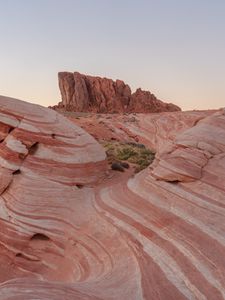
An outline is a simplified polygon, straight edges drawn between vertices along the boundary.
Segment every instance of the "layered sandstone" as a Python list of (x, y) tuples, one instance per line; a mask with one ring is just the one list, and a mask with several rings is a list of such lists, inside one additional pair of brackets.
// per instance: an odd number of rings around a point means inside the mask
[(177, 106), (170, 103), (165, 103), (157, 99), (152, 93), (138, 89), (133, 95), (129, 86), (120, 80), (114, 81), (110, 79), (84, 75), (77, 72), (72, 73), (68, 72), (59, 72), (58, 76), (59, 82), (59, 86), (62, 98), (62, 102), (58, 103), (58, 107), (64, 108), (69, 111), (86, 112), (113, 113), (120, 112), (136, 112), (141, 113), (171, 111), (177, 111), (181, 109)]
[[(225, 111), (186, 114), (178, 113), (175, 118), (169, 113), (167, 118), (154, 120), (158, 126), (155, 132), (149, 130), (152, 119), (147, 118), (141, 123), (146, 135), (151, 134), (154, 138), (155, 150), (167, 135), (170, 140), (158, 153), (155, 162), (150, 167), (129, 179), (129, 170), (123, 174), (111, 173), (112, 178), (107, 175), (106, 169), (105, 154), (99, 144), (83, 130), (54, 111), (6, 97), (0, 97), (0, 133), (1, 137), (0, 152), (0, 226), (0, 300), (53, 299), (57, 300), (90, 299), (112, 300), (163, 299), (225, 299), (225, 240), (224, 236), (225, 226)], [(171, 120), (171, 135), (166, 133), (166, 120)], [(126, 127), (135, 122), (128, 121)], [(134, 132), (136, 127), (129, 128)]]
[[(206, 118), (199, 120), (196, 125), (185, 131), (177, 135), (172, 144), (164, 149), (155, 161), (154, 166), (153, 175), (160, 180), (175, 182), (179, 181), (186, 182), (200, 180), (204, 174), (204, 170), (208, 168), (208, 164), (212, 166), (212, 161), (214, 161), (215, 169), (216, 172), (225, 167), (224, 163), (225, 143), (221, 141), (225, 138), (225, 127), (224, 110), (221, 110), (216, 113)], [(220, 160), (221, 162), (220, 168), (217, 165)]]
[(172, 142), (176, 135), (193, 126), (206, 117), (214, 114), (216, 110), (173, 112), (141, 114), (134, 113), (126, 114), (100, 114), (67, 112), (61, 110), (60, 112), (69, 118), (72, 122), (81, 127), (100, 142), (105, 141), (134, 142), (143, 144), (158, 153), (161, 153), (166, 146)]

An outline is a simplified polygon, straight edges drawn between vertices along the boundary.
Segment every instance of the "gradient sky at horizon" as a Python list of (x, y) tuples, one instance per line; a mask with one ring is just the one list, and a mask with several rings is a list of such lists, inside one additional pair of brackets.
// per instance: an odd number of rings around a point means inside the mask
[(225, 1), (221, 0), (119, 0), (6, 0), (0, 0), (0, 94), (10, 96), (46, 106), (57, 104), (60, 100), (57, 78), (57, 71), (78, 71), (86, 74), (102, 76), (114, 79), (121, 79), (130, 85), (133, 91), (139, 87), (153, 92), (159, 99), (177, 104), (185, 110), (216, 108), (225, 106), (225, 33)]

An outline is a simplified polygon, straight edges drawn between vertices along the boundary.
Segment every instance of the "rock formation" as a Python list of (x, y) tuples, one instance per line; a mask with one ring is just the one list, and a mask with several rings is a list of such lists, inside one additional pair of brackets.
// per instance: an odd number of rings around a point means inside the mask
[[(159, 156), (159, 158), (155, 160), (153, 174), (157, 178), (165, 181), (178, 182), (176, 181), (186, 182), (200, 180), (204, 174), (204, 170), (208, 170), (210, 166), (214, 165), (216, 172), (223, 167), (225, 148), (225, 143), (221, 143), (222, 139), (225, 139), (225, 124), (224, 111), (222, 110), (206, 118), (201, 120), (193, 127), (177, 135), (172, 144), (165, 149)], [(221, 161), (220, 167), (216, 165)], [(222, 189), (223, 184), (221, 186)]]
[[(70, 300), (79, 299), (101, 300), (174, 299), (225, 299), (225, 240), (224, 236), (225, 224), (225, 111), (221, 110), (215, 113), (194, 114), (184, 115), (182, 120), (182, 113), (178, 112), (179, 116), (174, 117), (173, 130), (170, 141), (158, 155), (153, 165), (128, 180), (129, 169), (124, 172), (117, 172), (113, 178), (107, 177), (105, 155), (100, 145), (83, 130), (54, 111), (35, 105), (0, 96), (0, 103), (0, 227), (0, 300), (26, 300), (37, 299)], [(155, 145), (162, 142), (166, 127), (164, 118), (155, 132)], [(149, 120), (145, 118), (146, 133), (148, 132)]]
[(120, 80), (114, 81), (110, 79), (84, 75), (77, 72), (73, 73), (67, 72), (59, 72), (58, 76), (59, 80), (59, 87), (61, 92), (62, 100), (58, 105), (59, 108), (64, 108), (69, 111), (86, 112), (111, 113), (136, 112), (141, 113), (171, 111), (180, 111), (179, 107), (170, 103), (165, 103), (157, 99), (154, 95), (149, 92), (143, 91), (139, 88), (133, 95), (129, 86)]
[(105, 141), (132, 142), (141, 143), (158, 153), (161, 153), (166, 146), (172, 142), (176, 135), (193, 126), (206, 117), (211, 115), (217, 111), (215, 110), (207, 110), (203, 111), (169, 112), (164, 113), (144, 114), (91, 114), (93, 113), (86, 114), (61, 111), (61, 113), (69, 118), (72, 122), (81, 127), (100, 142)]

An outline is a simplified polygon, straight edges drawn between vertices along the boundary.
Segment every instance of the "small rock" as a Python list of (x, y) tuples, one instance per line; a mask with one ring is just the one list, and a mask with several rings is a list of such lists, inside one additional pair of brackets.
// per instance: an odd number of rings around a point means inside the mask
[(120, 163), (122, 167), (128, 169), (130, 167), (128, 163), (126, 162), (122, 162)]
[(111, 169), (114, 170), (122, 172), (124, 172), (124, 169), (122, 165), (120, 164), (122, 163), (117, 162), (113, 162), (111, 166)]

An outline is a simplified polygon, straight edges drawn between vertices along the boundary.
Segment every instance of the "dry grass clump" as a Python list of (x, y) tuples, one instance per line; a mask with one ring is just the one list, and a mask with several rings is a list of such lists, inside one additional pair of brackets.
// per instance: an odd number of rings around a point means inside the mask
[(115, 141), (111, 141), (109, 142), (104, 142), (103, 145), (106, 151), (109, 163), (111, 164), (115, 162), (123, 162), (125, 161), (135, 166), (135, 171), (138, 172), (144, 169), (151, 164), (154, 159), (155, 155), (155, 153), (149, 149), (146, 148), (143, 144), (133, 143), (124, 143)]

